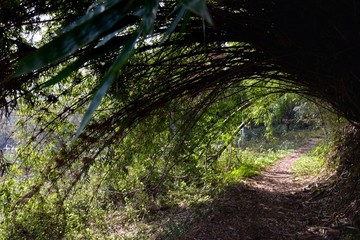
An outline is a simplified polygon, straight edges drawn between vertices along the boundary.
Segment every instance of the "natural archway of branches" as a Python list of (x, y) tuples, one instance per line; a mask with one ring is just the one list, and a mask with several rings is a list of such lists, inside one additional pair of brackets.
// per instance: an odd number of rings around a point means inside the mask
[[(360, 3), (356, 1), (318, 1), (314, 2), (275, 0), (271, 1), (249, 0), (149, 0), (59, 1), (40, 0), (32, 1), (16, 1), (4, 0), (0, 6), (0, 105), (8, 116), (13, 109), (19, 119), (17, 126), (23, 129), (18, 138), (22, 144), (11, 168), (7, 167), (11, 181), (4, 181), (6, 204), (3, 211), (9, 216), (21, 206), (29, 211), (42, 212), (42, 203), (49, 204), (56, 216), (68, 216), (66, 207), (74, 196), (90, 184), (96, 193), (104, 189), (117, 193), (123, 201), (140, 197), (153, 200), (171, 188), (167, 185), (181, 180), (185, 185), (195, 181), (206, 181), (199, 166), (215, 163), (244, 127), (253, 123), (271, 126), (277, 109), (292, 104), (300, 109), (311, 109), (311, 119), (331, 120), (332, 116), (323, 114), (325, 108), (350, 122), (355, 137), (360, 123), (360, 71), (358, 65), (360, 37)], [(342, 160), (357, 176), (356, 158), (352, 152)], [(130, 185), (122, 184), (125, 175)], [(123, 190), (130, 186), (134, 188), (133, 192)], [(18, 190), (13, 183), (24, 186)], [(63, 218), (59, 217), (55, 221), (63, 223)], [(60, 228), (70, 226), (59, 224)]]

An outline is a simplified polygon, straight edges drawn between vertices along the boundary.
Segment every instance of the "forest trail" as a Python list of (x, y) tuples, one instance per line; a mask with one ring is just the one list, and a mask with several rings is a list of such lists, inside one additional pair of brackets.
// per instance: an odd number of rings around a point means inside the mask
[(261, 175), (255, 179), (250, 180), (248, 184), (256, 188), (265, 190), (270, 192), (287, 193), (293, 194), (299, 191), (311, 183), (312, 179), (303, 179), (300, 181), (296, 181), (293, 173), (292, 172), (292, 166), (301, 156), (305, 154), (319, 142), (319, 139), (315, 138), (310, 140), (307, 144), (297, 149), (291, 154), (278, 161), (275, 165), (268, 169), (263, 171)]
[(212, 208), (209, 213), (192, 225), (186, 235), (180, 239), (233, 240), (263, 240), (280, 239), (278, 240), (297, 239), (301, 240), (310, 239), (337, 239), (339, 231), (329, 226), (329, 222), (330, 216), (326, 215), (324, 203), (315, 199), (313, 192), (308, 189), (313, 180), (307, 178), (297, 182), (290, 168), (296, 160), (316, 145), (319, 139), (312, 139), (310, 142), (295, 151), (290, 155), (280, 160), (272, 167), (262, 172), (261, 176), (251, 179), (245, 183), (230, 187), (229, 189), (225, 190), (223, 195), (213, 203)]

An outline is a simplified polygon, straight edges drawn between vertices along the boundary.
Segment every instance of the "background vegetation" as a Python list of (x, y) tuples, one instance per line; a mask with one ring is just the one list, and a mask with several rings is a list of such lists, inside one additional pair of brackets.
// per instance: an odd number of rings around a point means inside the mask
[[(225, 186), (260, 173), (261, 169), (282, 157), (311, 137), (313, 133), (329, 136), (335, 125), (348, 120), (356, 128), (360, 120), (357, 47), (358, 4), (328, 3), (297, 3), (250, 1), (158, 0), (136, 1), (115, 0), (97, 1), (37, 1), (4, 1), (0, 8), (0, 104), (12, 123), (4, 134), (10, 135), (15, 149), (11, 152), (6, 150), (0, 160), (1, 173), (0, 206), (1, 218), (0, 235), (5, 239), (94, 239), (141, 238), (183, 230), (184, 224), (202, 213), (206, 205)], [(324, 156), (328, 148), (324, 145), (315, 150), (314, 156)], [(333, 16), (333, 22), (327, 22), (328, 16)]]

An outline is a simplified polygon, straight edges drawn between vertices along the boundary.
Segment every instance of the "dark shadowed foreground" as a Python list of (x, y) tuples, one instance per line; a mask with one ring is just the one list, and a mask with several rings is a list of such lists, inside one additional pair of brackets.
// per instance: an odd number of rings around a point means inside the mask
[(329, 213), (334, 206), (330, 206), (330, 199), (325, 197), (321, 197), (321, 191), (317, 187), (315, 180), (307, 179), (296, 181), (291, 171), (292, 164), (303, 154), (316, 144), (317, 140), (314, 139), (306, 145), (296, 151), (291, 155), (281, 160), (273, 167), (263, 172), (261, 176), (239, 185), (233, 186), (226, 190), (221, 198), (214, 203), (211, 211), (205, 216), (194, 224), (183, 239), (239, 239), (243, 240), (252, 239), (355, 239), (357, 238), (350, 238), (350, 233), (355, 229), (348, 224), (345, 218)]

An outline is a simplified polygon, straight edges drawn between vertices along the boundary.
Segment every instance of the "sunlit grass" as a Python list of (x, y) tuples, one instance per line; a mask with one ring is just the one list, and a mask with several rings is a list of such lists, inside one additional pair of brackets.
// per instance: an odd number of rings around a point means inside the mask
[(306, 154), (302, 156), (296, 161), (292, 167), (292, 169), (295, 175), (300, 176), (316, 175), (320, 173), (326, 166), (327, 160), (327, 155), (329, 151), (329, 147), (327, 143), (322, 142), (315, 147)]
[(320, 173), (320, 172), (323, 168), (325, 164), (325, 160), (320, 158), (316, 156), (310, 156), (306, 155), (302, 157), (297, 161), (296, 161), (292, 168), (294, 173), (298, 176), (316, 175)]
[[(231, 171), (227, 171), (223, 168), (222, 174), (224, 175), (225, 185), (235, 183), (242, 179), (247, 178), (254, 177), (260, 174), (263, 169), (268, 166), (274, 164), (278, 160), (285, 156), (291, 152), (291, 150), (273, 150), (271, 149), (259, 151), (254, 149), (238, 151), (235, 160), (233, 159), (230, 167)], [(224, 159), (220, 159), (220, 163), (225, 160)]]

